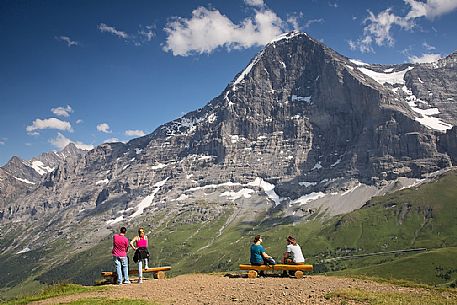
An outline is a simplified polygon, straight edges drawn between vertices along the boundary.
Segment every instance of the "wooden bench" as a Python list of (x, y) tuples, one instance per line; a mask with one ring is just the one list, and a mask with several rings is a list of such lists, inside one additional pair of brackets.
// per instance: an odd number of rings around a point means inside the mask
[(257, 278), (257, 271), (277, 271), (275, 270), (295, 271), (294, 274), (297, 279), (303, 278), (303, 271), (313, 271), (313, 265), (308, 264), (294, 265), (290, 264), (262, 265), (259, 266), (247, 264), (240, 264), (239, 266), (240, 270), (248, 270), (248, 278)]
[[(164, 266), (162, 267), (158, 267), (143, 269), (143, 273), (153, 273), (154, 278), (159, 279), (165, 279), (166, 275), (165, 271), (167, 271), (171, 270), (171, 266)], [(109, 271), (111, 272), (101, 272), (102, 277), (110, 279), (111, 282), (114, 283), (117, 281), (117, 272), (113, 272)], [(135, 275), (139, 274), (137, 269), (132, 269), (130, 270), (129, 271), (129, 275)]]

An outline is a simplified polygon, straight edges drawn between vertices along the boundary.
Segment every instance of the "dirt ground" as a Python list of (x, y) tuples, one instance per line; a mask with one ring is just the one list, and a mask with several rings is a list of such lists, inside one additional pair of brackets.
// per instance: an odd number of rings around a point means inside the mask
[[(306, 276), (302, 279), (270, 277), (251, 279), (235, 276), (199, 274), (187, 274), (164, 280), (146, 279), (142, 284), (138, 284), (134, 281), (129, 285), (109, 285), (108, 289), (104, 291), (85, 293), (76, 295), (59, 297), (32, 303), (36, 305), (59, 304), (86, 298), (99, 298), (120, 299), (124, 298), (135, 299), (142, 299), (155, 302), (159, 304), (234, 304), (238, 303), (245, 304), (341, 304), (341, 301), (336, 298), (327, 299), (326, 294), (348, 288), (354, 288), (371, 291), (394, 291), (420, 295), (422, 289), (401, 287), (389, 284), (382, 284), (366, 280), (351, 279), (325, 276)], [(364, 304), (352, 302), (348, 304)]]

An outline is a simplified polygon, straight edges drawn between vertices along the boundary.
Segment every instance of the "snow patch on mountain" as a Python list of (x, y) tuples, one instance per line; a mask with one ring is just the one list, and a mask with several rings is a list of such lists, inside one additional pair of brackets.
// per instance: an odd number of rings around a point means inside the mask
[(129, 218), (133, 218), (142, 214), (143, 214), (144, 210), (150, 206), (151, 206), (153, 200), (155, 196), (160, 189), (166, 182), (169, 178), (168, 176), (167, 178), (154, 184), (155, 189), (153, 191), (150, 195), (146, 197), (137, 205), (136, 210)]
[(365, 66), (370, 65), (360, 60), (354, 59), (350, 59), (350, 63), (351, 62), (357, 66)]
[(32, 250), (28, 247), (26, 247), (21, 250), (17, 252), (16, 253), (16, 254), (20, 254), (29, 252)]
[(297, 183), (301, 186), (307, 187), (317, 185), (317, 182), (308, 182), (305, 181)]
[[(136, 211), (131, 215), (128, 217), (131, 219), (143, 214), (144, 210), (152, 205), (154, 199), (156, 194), (158, 193), (160, 189), (166, 182), (169, 178), (168, 176), (167, 178), (154, 184), (154, 189), (151, 194), (147, 196), (143, 199), (141, 201), (136, 207)], [(107, 226), (108, 225), (112, 225), (121, 221), (124, 220), (124, 214), (133, 208), (129, 208), (125, 210), (123, 210), (118, 212), (118, 214), (122, 214), (122, 215), (113, 220), (110, 220), (106, 221)]]
[(168, 165), (158, 162), (160, 163), (158, 163), (155, 165), (151, 166), (151, 169), (154, 170), (160, 169), (165, 167)]
[(280, 199), (278, 195), (274, 192), (275, 185), (267, 182), (262, 179), (263, 178), (258, 177), (252, 182), (248, 183), (249, 186), (255, 186), (261, 188), (267, 195), (275, 204), (276, 207), (280, 202)]
[(360, 67), (358, 67), (359, 72), (360, 71), (364, 74), (370, 77), (376, 81), (383, 86), (386, 82), (392, 85), (397, 84), (403, 84), (405, 83), (404, 79), (404, 75), (409, 71), (413, 69), (415, 67), (409, 66), (409, 67), (403, 70), (395, 72), (387, 73), (382, 73), (371, 70), (366, 68)]
[(412, 91), (405, 86), (402, 87), (403, 92), (409, 95), (406, 97), (407, 103), (414, 112), (421, 116), (414, 117), (416, 121), (430, 129), (438, 130), (439, 131), (444, 132), (449, 129), (453, 128), (453, 125), (444, 122), (439, 118), (432, 116), (440, 113), (438, 109), (433, 107), (434, 108), (419, 108), (416, 102), (418, 102), (424, 105), (429, 105), (427, 102), (417, 98), (412, 92)]
[(296, 101), (300, 102), (304, 102), (309, 103), (311, 102), (311, 98), (313, 98), (311, 96), (307, 96), (303, 97), (302, 96), (292, 95), (292, 99), (291, 97), (292, 102), (296, 102)]
[(316, 192), (318, 193), (313, 192), (308, 194), (307, 194), (291, 202), (290, 205), (291, 206), (298, 204), (299, 206), (304, 205), (311, 201), (315, 200), (322, 197), (326, 196), (326, 194), (321, 192)]
[(226, 188), (226, 187), (233, 188), (242, 187), (242, 189), (237, 191), (227, 191), (219, 195), (223, 197), (228, 197), (233, 200), (235, 200), (243, 197), (246, 198), (250, 198), (252, 193), (256, 192), (249, 187), (256, 187), (262, 190), (267, 196), (270, 199), (277, 205), (280, 203), (280, 199), (278, 195), (274, 192), (275, 185), (264, 181), (261, 177), (256, 177), (253, 181), (246, 184), (232, 182), (228, 182), (217, 184), (210, 184), (198, 187), (189, 188), (182, 192), (186, 194), (203, 190), (207, 189), (211, 189)]
[(110, 181), (107, 179), (103, 179), (105, 180), (100, 180), (96, 182), (96, 185), (105, 184), (106, 184)]
[(31, 163), (31, 167), (41, 176), (42, 176), (47, 173), (51, 172), (55, 169), (48, 166), (45, 166), (43, 162), (41, 161), (32, 161)]
[(29, 184), (35, 185), (35, 183), (30, 181), (29, 180), (16, 177), (14, 177), (16, 180)]
[(255, 193), (255, 191), (249, 188), (243, 188), (237, 192), (233, 191), (227, 191), (219, 195), (221, 197), (227, 197), (231, 200), (236, 200), (242, 198), (247, 198), (245, 199), (251, 198), (251, 194), (254, 193)]
[(342, 193), (341, 192), (341, 196), (344, 196), (348, 194), (353, 192), (354, 191), (358, 188), (362, 186), (362, 182), (361, 184), (360, 182), (355, 186)]
[(293, 32), (284, 33), (278, 36), (271, 41), (270, 44), (273, 44), (282, 40), (289, 39), (290, 39), (297, 36), (301, 34), (308, 36), (306, 33), (302, 33), (298, 31), (291, 31)]
[(217, 115), (213, 113), (209, 115), (207, 119), (207, 122), (211, 124), (215, 122), (217, 118)]

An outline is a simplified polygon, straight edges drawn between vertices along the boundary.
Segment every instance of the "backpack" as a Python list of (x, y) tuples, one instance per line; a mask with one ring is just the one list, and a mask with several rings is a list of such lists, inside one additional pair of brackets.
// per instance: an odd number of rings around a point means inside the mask
[(276, 265), (276, 261), (272, 258), (266, 258), (265, 261), (266, 264), (269, 265)]

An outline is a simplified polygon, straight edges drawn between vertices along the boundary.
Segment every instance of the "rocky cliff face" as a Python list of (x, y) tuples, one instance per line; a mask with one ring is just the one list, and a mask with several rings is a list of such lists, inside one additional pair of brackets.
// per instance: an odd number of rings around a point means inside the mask
[[(59, 164), (67, 159), (74, 159), (84, 155), (85, 151), (78, 149), (74, 144), (70, 144), (58, 153), (52, 152), (44, 153), (36, 157), (29, 161), (22, 160), (16, 156), (12, 157), (7, 164), (0, 168), (0, 219), (3, 219), (3, 217), (10, 218), (20, 209), (21, 203), (15, 206), (14, 202), (23, 196), (33, 193), (35, 189), (40, 188), (42, 179), (45, 174), (52, 172)], [(31, 216), (36, 214), (36, 209), (32, 207), (27, 209)]]
[[(0, 251), (16, 251), (22, 247), (42, 247), (62, 234), (66, 239), (83, 238), (78, 250), (93, 246), (88, 241), (106, 236), (119, 224), (147, 222), (150, 216), (159, 218), (149, 225), (157, 228), (172, 219), (183, 223), (212, 220), (229, 208), (237, 207), (229, 221), (253, 220), (259, 210), (281, 211), (282, 215), (301, 221), (316, 213), (340, 214), (361, 207), (371, 196), (409, 185), (424, 175), (450, 167), (456, 159), (456, 133), (452, 126), (456, 124), (457, 70), (454, 54), (432, 65), (368, 65), (343, 57), (304, 33), (288, 33), (267, 45), (225, 89), (221, 94), (204, 107), (161, 126), (151, 134), (126, 143), (103, 144), (85, 154), (71, 152), (70, 157), (60, 158), (52, 166), (53, 170), (43, 176), (35, 188), (12, 200), (3, 200), (2, 227), (13, 221), (19, 226), (24, 225), (24, 234), (34, 237), (14, 245), (2, 244)], [(193, 217), (189, 219), (177, 216), (191, 209)], [(216, 204), (211, 208), (198, 206), (201, 201)], [(2, 192), (10, 183), (0, 180)]]

